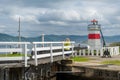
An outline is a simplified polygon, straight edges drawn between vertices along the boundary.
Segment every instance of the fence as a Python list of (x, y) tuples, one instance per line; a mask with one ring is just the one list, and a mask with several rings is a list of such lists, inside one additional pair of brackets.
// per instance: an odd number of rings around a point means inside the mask
[(103, 56), (103, 54), (104, 50), (108, 49), (108, 51), (109, 51), (111, 56), (118, 55), (119, 55), (119, 46), (114, 46), (116, 47), (104, 47), (100, 49), (80, 49), (79, 51), (75, 53), (75, 56)]
[[(72, 41), (70, 46), (64, 46), (64, 43), (66, 42), (31, 42), (33, 43), (27, 42), (0, 42), (0, 54), (6, 54), (6, 56), (0, 56), (0, 61), (24, 61), (25, 65), (25, 67), (27, 67), (28, 59), (29, 61), (32, 57), (33, 60), (35, 60), (35, 64), (37, 67), (38, 63), (38, 59), (49, 57), (50, 58), (50, 62), (53, 62), (54, 58), (53, 60), (54, 56), (57, 56), (62, 55), (63, 59), (65, 58), (65, 54), (69, 54), (74, 53), (74, 49), (73, 51), (74, 45), (74, 41), (73, 43)], [(21, 55), (19, 56), (9, 56), (9, 54), (15, 54), (17, 53)], [(70, 50), (68, 51), (63, 50), (66, 48), (70, 48)]]
[[(73, 43), (72, 41), (70, 46), (64, 46), (64, 43), (66, 42), (33, 42), (34, 48), (31, 50), (34, 51), (34, 56), (33, 54), (32, 58), (35, 59), (35, 65), (39, 64), (37, 63), (38, 61), (37, 62), (38, 58), (43, 58), (50, 57), (51, 59), (50, 58), (51, 61), (49, 62), (53, 62), (53, 57), (56, 56), (62, 55), (63, 59), (65, 59), (65, 54), (67, 54), (74, 53), (74, 49), (73, 51), (74, 45), (73, 46), (74, 42)], [(72, 48), (68, 51), (65, 51), (64, 49), (67, 48)], [(43, 47), (39, 46), (40, 44), (43, 45), (44, 43), (44, 46)], [(39, 52), (42, 53), (42, 50), (44, 54), (39, 54)]]

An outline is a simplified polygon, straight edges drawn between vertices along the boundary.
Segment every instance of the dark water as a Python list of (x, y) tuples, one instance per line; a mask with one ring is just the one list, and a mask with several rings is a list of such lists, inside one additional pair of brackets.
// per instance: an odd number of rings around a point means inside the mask
[[(83, 77), (81, 74), (77, 75), (65, 73), (58, 73), (57, 75), (57, 79), (55, 80), (95, 80), (92, 78)], [(97, 80), (98, 80), (98, 79), (94, 79)], [(100, 80), (101, 79), (99, 79), (99, 80)]]

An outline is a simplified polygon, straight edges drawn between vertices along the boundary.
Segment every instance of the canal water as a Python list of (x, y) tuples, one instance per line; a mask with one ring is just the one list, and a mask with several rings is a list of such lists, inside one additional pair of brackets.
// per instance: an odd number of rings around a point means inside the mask
[(81, 76), (81, 74), (77, 75), (75, 75), (67, 73), (57, 73), (56, 76), (57, 76), (56, 80), (101, 80), (103, 79), (99, 79), (89, 78)]
[(104, 80), (99, 78), (100, 79), (96, 78), (91, 77), (93, 78), (87, 77), (83, 77), (82, 74), (77, 74), (65, 73), (58, 73), (57, 72), (56, 77), (57, 75), (56, 80)]

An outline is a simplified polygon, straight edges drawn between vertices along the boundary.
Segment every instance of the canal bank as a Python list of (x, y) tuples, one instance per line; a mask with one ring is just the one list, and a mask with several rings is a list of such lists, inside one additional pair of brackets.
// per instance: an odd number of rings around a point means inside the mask
[(120, 60), (120, 56), (113, 56), (112, 58), (108, 58), (94, 57), (89, 57), (93, 60), (86, 62), (72, 62), (71, 60), (72, 64), (69, 63), (70, 61), (67, 63), (65, 63), (61, 64), (62, 69), (60, 69), (64, 72), (61, 72), (57, 73), (57, 80), (68, 80), (66, 79), (73, 80), (120, 80), (120, 66), (115, 65), (111, 64), (101, 64), (102, 61), (109, 60)]
[(72, 60), (68, 59), (61, 60), (51, 63), (46, 63), (37, 65), (39, 66), (30, 65), (27, 67), (17, 65), (19, 64), (15, 64), (12, 66), (8, 66), (8, 62), (6, 67), (4, 63), (4, 66), (0, 65), (0, 80), (68, 80), (66, 79), (73, 80), (120, 80), (120, 66), (115, 65), (111, 64), (105, 65), (107, 64), (101, 64), (102, 61), (109, 60), (120, 60), (120, 56), (113, 56), (112, 58), (108, 58), (94, 57), (88, 57), (92, 60), (85, 62), (76, 62)]

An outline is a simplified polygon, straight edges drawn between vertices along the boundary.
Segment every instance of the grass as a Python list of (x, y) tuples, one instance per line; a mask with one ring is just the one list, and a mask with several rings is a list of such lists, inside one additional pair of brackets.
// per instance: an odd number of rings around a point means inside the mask
[(119, 65), (120, 67), (120, 60), (110, 60), (108, 61), (103, 61), (102, 64), (108, 64)]
[(83, 57), (75, 57), (71, 58), (73, 61), (80, 62), (86, 62), (90, 60), (89, 58)]

